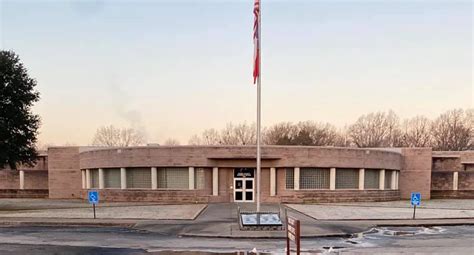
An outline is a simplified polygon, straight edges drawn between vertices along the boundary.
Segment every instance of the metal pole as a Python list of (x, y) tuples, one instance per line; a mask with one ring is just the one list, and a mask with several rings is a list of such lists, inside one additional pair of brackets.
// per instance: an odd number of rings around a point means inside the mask
[(414, 205), (413, 219), (415, 219), (416, 207), (416, 205)]
[(259, 4), (258, 28), (258, 52), (259, 50), (258, 59), (258, 67), (257, 88), (257, 200), (256, 198), (257, 204), (257, 212), (260, 212), (260, 206), (261, 174), (261, 117), (261, 53), (262, 55), (261, 46), (261, 29), (262, 1), (260, 1)]
[(285, 221), (286, 227), (285, 225), (286, 239), (286, 254), (289, 255), (291, 254), (290, 249), (291, 249), (290, 245), (290, 241), (288, 233), (289, 229), (288, 231), (288, 218), (286, 208), (285, 211), (285, 217), (286, 223)]
[(93, 207), (94, 219), (96, 219), (96, 211), (95, 204), (94, 202)]

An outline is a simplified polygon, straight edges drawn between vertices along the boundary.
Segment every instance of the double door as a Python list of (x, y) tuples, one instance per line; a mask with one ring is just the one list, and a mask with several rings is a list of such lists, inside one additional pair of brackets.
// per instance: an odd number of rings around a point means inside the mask
[(234, 202), (254, 202), (255, 191), (255, 187), (254, 168), (240, 168), (234, 170)]

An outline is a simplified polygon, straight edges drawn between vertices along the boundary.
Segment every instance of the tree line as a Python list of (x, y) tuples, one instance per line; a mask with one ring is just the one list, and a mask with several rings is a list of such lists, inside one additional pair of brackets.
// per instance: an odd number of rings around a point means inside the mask
[[(419, 116), (402, 120), (392, 111), (371, 113), (360, 116), (355, 122), (343, 128), (337, 128), (333, 124), (310, 121), (304, 121), (295, 123), (289, 122), (281, 122), (262, 129), (262, 143), (266, 145), (292, 145), (315, 146), (358, 147), (362, 148), (387, 147), (431, 147), (435, 150), (451, 151), (474, 150), (474, 109), (454, 109), (445, 112), (432, 120), (424, 116)], [(194, 145), (256, 145), (256, 129), (255, 124), (239, 123), (240, 124), (229, 123), (222, 129), (218, 130), (213, 128), (204, 130), (202, 133), (192, 136), (187, 144)], [(146, 144), (145, 135), (132, 128), (117, 128), (112, 125), (98, 128), (91, 144), (99, 146), (134, 146)], [(168, 138), (162, 145), (180, 145), (179, 140)]]
[[(264, 128), (262, 132), (262, 143), (268, 145), (291, 145), (324, 146), (357, 147), (363, 148), (374, 147), (431, 147), (435, 150), (457, 151), (474, 149), (474, 109), (454, 109), (445, 112), (432, 120), (424, 116), (419, 116), (402, 120), (392, 111), (371, 113), (360, 116), (355, 122), (341, 129), (336, 128), (333, 124), (310, 121), (304, 121), (296, 123), (288, 122), (283, 122)], [(241, 123), (237, 124), (229, 123), (222, 130), (210, 129), (205, 130), (200, 134), (192, 136), (188, 143), (192, 145), (256, 145), (256, 129), (254, 124)]]
[[(431, 147), (435, 150), (448, 151), (474, 150), (474, 109), (453, 109), (441, 114), (436, 118), (432, 120), (424, 116), (418, 116), (408, 119), (401, 120), (393, 111), (369, 113), (361, 116), (353, 123), (341, 129), (336, 128), (333, 124), (310, 121), (303, 121), (295, 123), (289, 122), (283, 122), (272, 125), (263, 129), (262, 134), (262, 143), (266, 145), (293, 145), (316, 146), (354, 147), (365, 148), (388, 147)], [(255, 124), (249, 124), (245, 122), (240, 124), (229, 123), (222, 129), (218, 130), (213, 128), (207, 129), (200, 134), (194, 135), (189, 139), (188, 144), (193, 145), (255, 145), (257, 136)], [(98, 128), (91, 144), (101, 146), (118, 146), (122, 147), (142, 145), (146, 144), (145, 136), (140, 132), (132, 128), (117, 128), (112, 125)], [(180, 145), (179, 140), (168, 138), (162, 145)]]

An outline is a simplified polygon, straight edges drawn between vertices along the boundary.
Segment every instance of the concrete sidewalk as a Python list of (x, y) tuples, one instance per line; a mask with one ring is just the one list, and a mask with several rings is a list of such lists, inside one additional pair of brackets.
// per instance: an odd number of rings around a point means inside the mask
[[(42, 199), (0, 199), (0, 218), (42, 218), (46, 219), (50, 218), (62, 220), (65, 219), (89, 219), (93, 218), (93, 211), (92, 206), (86, 200), (64, 200)], [(161, 220), (193, 220), (198, 216), (207, 205), (205, 204), (166, 205), (153, 203), (121, 202), (101, 202), (96, 207), (96, 216), (100, 219), (115, 219), (119, 220), (136, 219)]]
[[(317, 220), (401, 220), (412, 219), (414, 208), (385, 207), (369, 206), (347, 205), (310, 205), (292, 204), (287, 206)], [(474, 210), (439, 209), (433, 208), (416, 208), (416, 219), (451, 219), (474, 218)]]
[[(115, 207), (106, 207), (98, 206), (96, 209), (96, 217), (100, 219), (139, 219), (162, 220), (192, 220), (196, 218), (207, 205), (202, 204), (190, 204), (186, 205), (139, 205)], [(12, 211), (4, 211), (0, 212), (0, 217), (5, 218), (11, 217), (14, 218), (44, 218), (67, 219), (89, 219), (93, 217), (93, 210), (91, 206), (87, 208), (53, 209), (30, 210)]]

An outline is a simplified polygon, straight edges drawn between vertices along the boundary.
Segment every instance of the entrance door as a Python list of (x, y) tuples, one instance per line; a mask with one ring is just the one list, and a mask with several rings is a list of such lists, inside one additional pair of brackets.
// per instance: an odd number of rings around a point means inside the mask
[(255, 178), (254, 177), (254, 168), (239, 168), (234, 170), (234, 202), (254, 202), (254, 191), (255, 187), (254, 182)]

